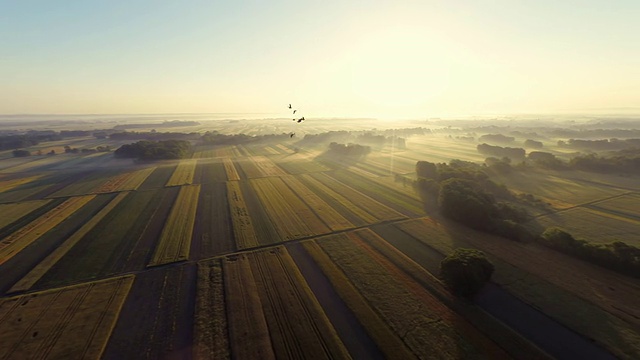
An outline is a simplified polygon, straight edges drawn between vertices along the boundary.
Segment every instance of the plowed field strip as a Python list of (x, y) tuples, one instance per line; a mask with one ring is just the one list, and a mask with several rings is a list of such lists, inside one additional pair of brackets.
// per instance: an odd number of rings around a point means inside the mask
[(9, 292), (25, 291), (32, 287), (40, 278), (94, 227), (98, 223), (119, 203), (129, 194), (125, 192), (120, 194), (109, 203), (61, 245), (57, 248), (35, 267), (23, 278), (10, 289)]
[[(415, 355), (408, 349), (404, 343), (391, 329), (375, 310), (370, 306), (368, 302), (353, 285), (342, 271), (321, 248), (315, 241), (307, 241), (302, 243), (307, 251), (329, 279), (334, 288), (343, 300), (354, 313), (367, 332), (374, 340), (387, 359), (416, 359)], [(343, 235), (333, 237), (344, 239)]]
[(150, 268), (142, 273), (136, 275), (135, 281), (108, 343), (102, 358), (107, 359), (165, 359), (174, 357), (183, 358), (190, 358), (193, 347), (193, 311), (196, 282), (196, 267), (192, 264), (181, 264), (162, 268)]
[(233, 359), (275, 359), (269, 329), (263, 312), (262, 305), (249, 261), (245, 255), (240, 255), (232, 259), (227, 258), (223, 263), (224, 285), (226, 292), (227, 317), (229, 322), (229, 337)]
[(293, 176), (285, 176), (280, 179), (295, 192), (329, 227), (332, 231), (348, 229), (355, 226), (334, 209), (315, 193)]
[(278, 358), (349, 358), (346, 350), (298, 270), (294, 262), (283, 247), (278, 247), (273, 250), (253, 253), (249, 256), (254, 272), (261, 280), (257, 282), (267, 322), (270, 327), (275, 353)]
[(233, 225), (234, 235), (238, 249), (243, 249), (253, 247), (259, 245), (258, 240), (239, 184), (238, 182), (228, 181), (227, 186), (229, 204)]
[(203, 184), (201, 188), (194, 228), (190, 258), (197, 260), (232, 252), (236, 250), (233, 233), (231, 215), (229, 211), (229, 204), (226, 183), (209, 183)]
[(240, 180), (240, 177), (235, 167), (233, 162), (230, 158), (226, 157), (224, 158), (223, 159), (224, 167), (229, 181), (235, 181)]
[(198, 273), (195, 314), (194, 327), (194, 349), (193, 354), (196, 359), (230, 359), (229, 334), (226, 312), (225, 292), (221, 259), (215, 259), (198, 263)]
[(89, 196), (75, 197), (68, 200), (58, 206), (14, 233), (10, 235), (6, 238), (0, 241), (0, 265), (30, 244), (43, 234), (57, 225), (71, 214), (79, 209), (95, 197), (94, 194)]
[(188, 259), (196, 213), (200, 189), (200, 185), (182, 186), (162, 233), (160, 238), (160, 242), (148, 266), (155, 266)]

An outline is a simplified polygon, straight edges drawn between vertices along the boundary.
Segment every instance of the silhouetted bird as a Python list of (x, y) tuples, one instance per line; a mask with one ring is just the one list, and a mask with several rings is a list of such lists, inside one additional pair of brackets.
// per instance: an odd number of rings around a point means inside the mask
[(295, 122), (297, 120), (295, 118), (291, 120)]
[(291, 133), (290, 136), (291, 139), (295, 134), (296, 133)]
[(295, 114), (297, 110), (295, 110), (294, 109), (293, 114)]
[(297, 120), (298, 124), (299, 123), (305, 120), (305, 118), (303, 117)]
[(291, 109), (292, 107), (290, 103), (288, 108)]

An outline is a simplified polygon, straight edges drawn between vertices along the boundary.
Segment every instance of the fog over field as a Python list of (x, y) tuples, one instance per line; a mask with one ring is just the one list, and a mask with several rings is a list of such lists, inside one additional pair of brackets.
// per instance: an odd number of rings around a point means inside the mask
[(32, 0), (0, 3), (0, 359), (640, 359), (640, 46), (640, 2), (636, 0), (530, 1), (312, 1)]
[[(540, 358), (634, 358), (640, 355), (638, 297), (640, 293), (640, 180), (640, 118), (627, 115), (515, 116), (496, 118), (418, 119), (394, 120), (310, 117), (301, 122), (279, 117), (253, 118), (251, 114), (173, 114), (169, 115), (108, 115), (4, 116), (0, 124), (0, 308), (4, 317), (0, 332), (12, 345), (2, 350), (5, 357), (44, 352), (50, 356), (131, 358), (142, 352), (150, 357), (219, 358), (307, 357), (313, 354), (336, 358), (439, 357)], [(480, 256), (487, 265), (465, 281), (446, 270), (461, 256)], [(71, 329), (97, 328), (90, 336), (76, 337)]]

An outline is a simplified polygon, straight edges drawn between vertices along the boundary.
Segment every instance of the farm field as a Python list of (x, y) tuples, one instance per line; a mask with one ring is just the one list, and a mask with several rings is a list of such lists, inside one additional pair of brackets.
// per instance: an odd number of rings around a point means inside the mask
[(133, 277), (127, 276), (97, 282), (0, 299), (0, 334), (3, 344), (0, 348), (0, 355), (3, 359), (14, 358), (99, 358), (103, 352), (133, 281)]
[[(415, 244), (411, 244), (415, 239), (433, 249), (442, 257), (456, 247), (465, 247), (478, 248), (487, 254), (497, 268), (492, 280), (533, 306), (543, 309), (545, 313), (563, 323), (568, 327), (597, 341), (624, 358), (632, 358), (640, 353), (640, 339), (633, 329), (638, 326), (638, 311), (634, 304), (640, 293), (640, 285), (637, 280), (599, 269), (543, 247), (504, 241), (494, 236), (481, 235), (473, 230), (463, 229), (453, 229), (439, 220), (425, 218), (398, 223), (394, 225), (411, 237), (404, 251), (408, 254), (419, 254), (422, 250)], [(607, 327), (592, 327), (593, 322), (609, 324)], [(424, 262), (433, 261), (433, 257), (421, 255)], [(565, 306), (572, 307), (573, 311), (566, 311)]]
[(155, 266), (188, 259), (196, 213), (200, 189), (200, 185), (182, 186), (164, 227), (154, 254), (148, 266)]
[[(622, 213), (615, 212), (611, 210), (601, 209), (596, 206), (584, 206), (570, 209), (556, 214), (543, 216), (536, 219), (538, 223), (545, 227), (556, 226), (565, 229), (575, 237), (595, 243), (609, 243), (623, 239), (627, 243), (634, 246), (640, 246), (640, 218)], [(640, 206), (640, 202), (635, 203)]]
[[(10, 152), (0, 152), (0, 344), (0, 358), (186, 358), (277, 359), (281, 358), (346, 359), (498, 358), (545, 359), (557, 357), (554, 349), (527, 330), (485, 309), (500, 306), (490, 289), (498, 288), (502, 296), (546, 317), (554, 329), (564, 329), (589, 346), (621, 359), (640, 358), (639, 280), (600, 268), (533, 243), (520, 243), (461, 227), (425, 206), (413, 186), (416, 160), (447, 162), (454, 158), (481, 163), (485, 157), (477, 152), (475, 142), (456, 140), (441, 133), (407, 138), (406, 150), (379, 145), (363, 158), (345, 158), (326, 152), (326, 144), (305, 145), (303, 131), (294, 138), (239, 142), (235, 145), (213, 145), (194, 140), (187, 159), (150, 161), (115, 158), (112, 153), (64, 154), (64, 145), (80, 148), (130, 143), (134, 141), (89, 138), (38, 144), (39, 149), (62, 149), (60, 155), (13, 159)], [(640, 196), (636, 178), (602, 174), (587, 178), (580, 173), (538, 170), (491, 176), (515, 191), (530, 193), (552, 205), (550, 210), (534, 214), (533, 220), (541, 226), (562, 226), (577, 237), (600, 243), (621, 240), (640, 247)], [(492, 280), (479, 300), (461, 300), (451, 295), (438, 277), (440, 261), (458, 247), (482, 249), (496, 267)], [(209, 126), (225, 126), (220, 133), (253, 135), (270, 134), (276, 119), (254, 126), (239, 122), (215, 122), (199, 125), (197, 131), (210, 131)], [(331, 131), (354, 129), (347, 125), (332, 123)], [(328, 130), (310, 122), (307, 129)], [(367, 128), (369, 120), (359, 122), (356, 128)]]

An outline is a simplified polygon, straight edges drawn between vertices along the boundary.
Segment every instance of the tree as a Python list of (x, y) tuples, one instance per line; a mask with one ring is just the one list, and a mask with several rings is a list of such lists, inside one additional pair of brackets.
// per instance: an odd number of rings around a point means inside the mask
[(472, 297), (490, 280), (494, 270), (493, 264), (487, 259), (485, 254), (481, 250), (458, 248), (441, 262), (440, 267), (440, 276), (450, 289), (453, 294), (463, 297)]
[(428, 179), (437, 179), (438, 175), (438, 173), (437, 168), (435, 164), (427, 161), (418, 161), (416, 164), (416, 172), (418, 177)]

